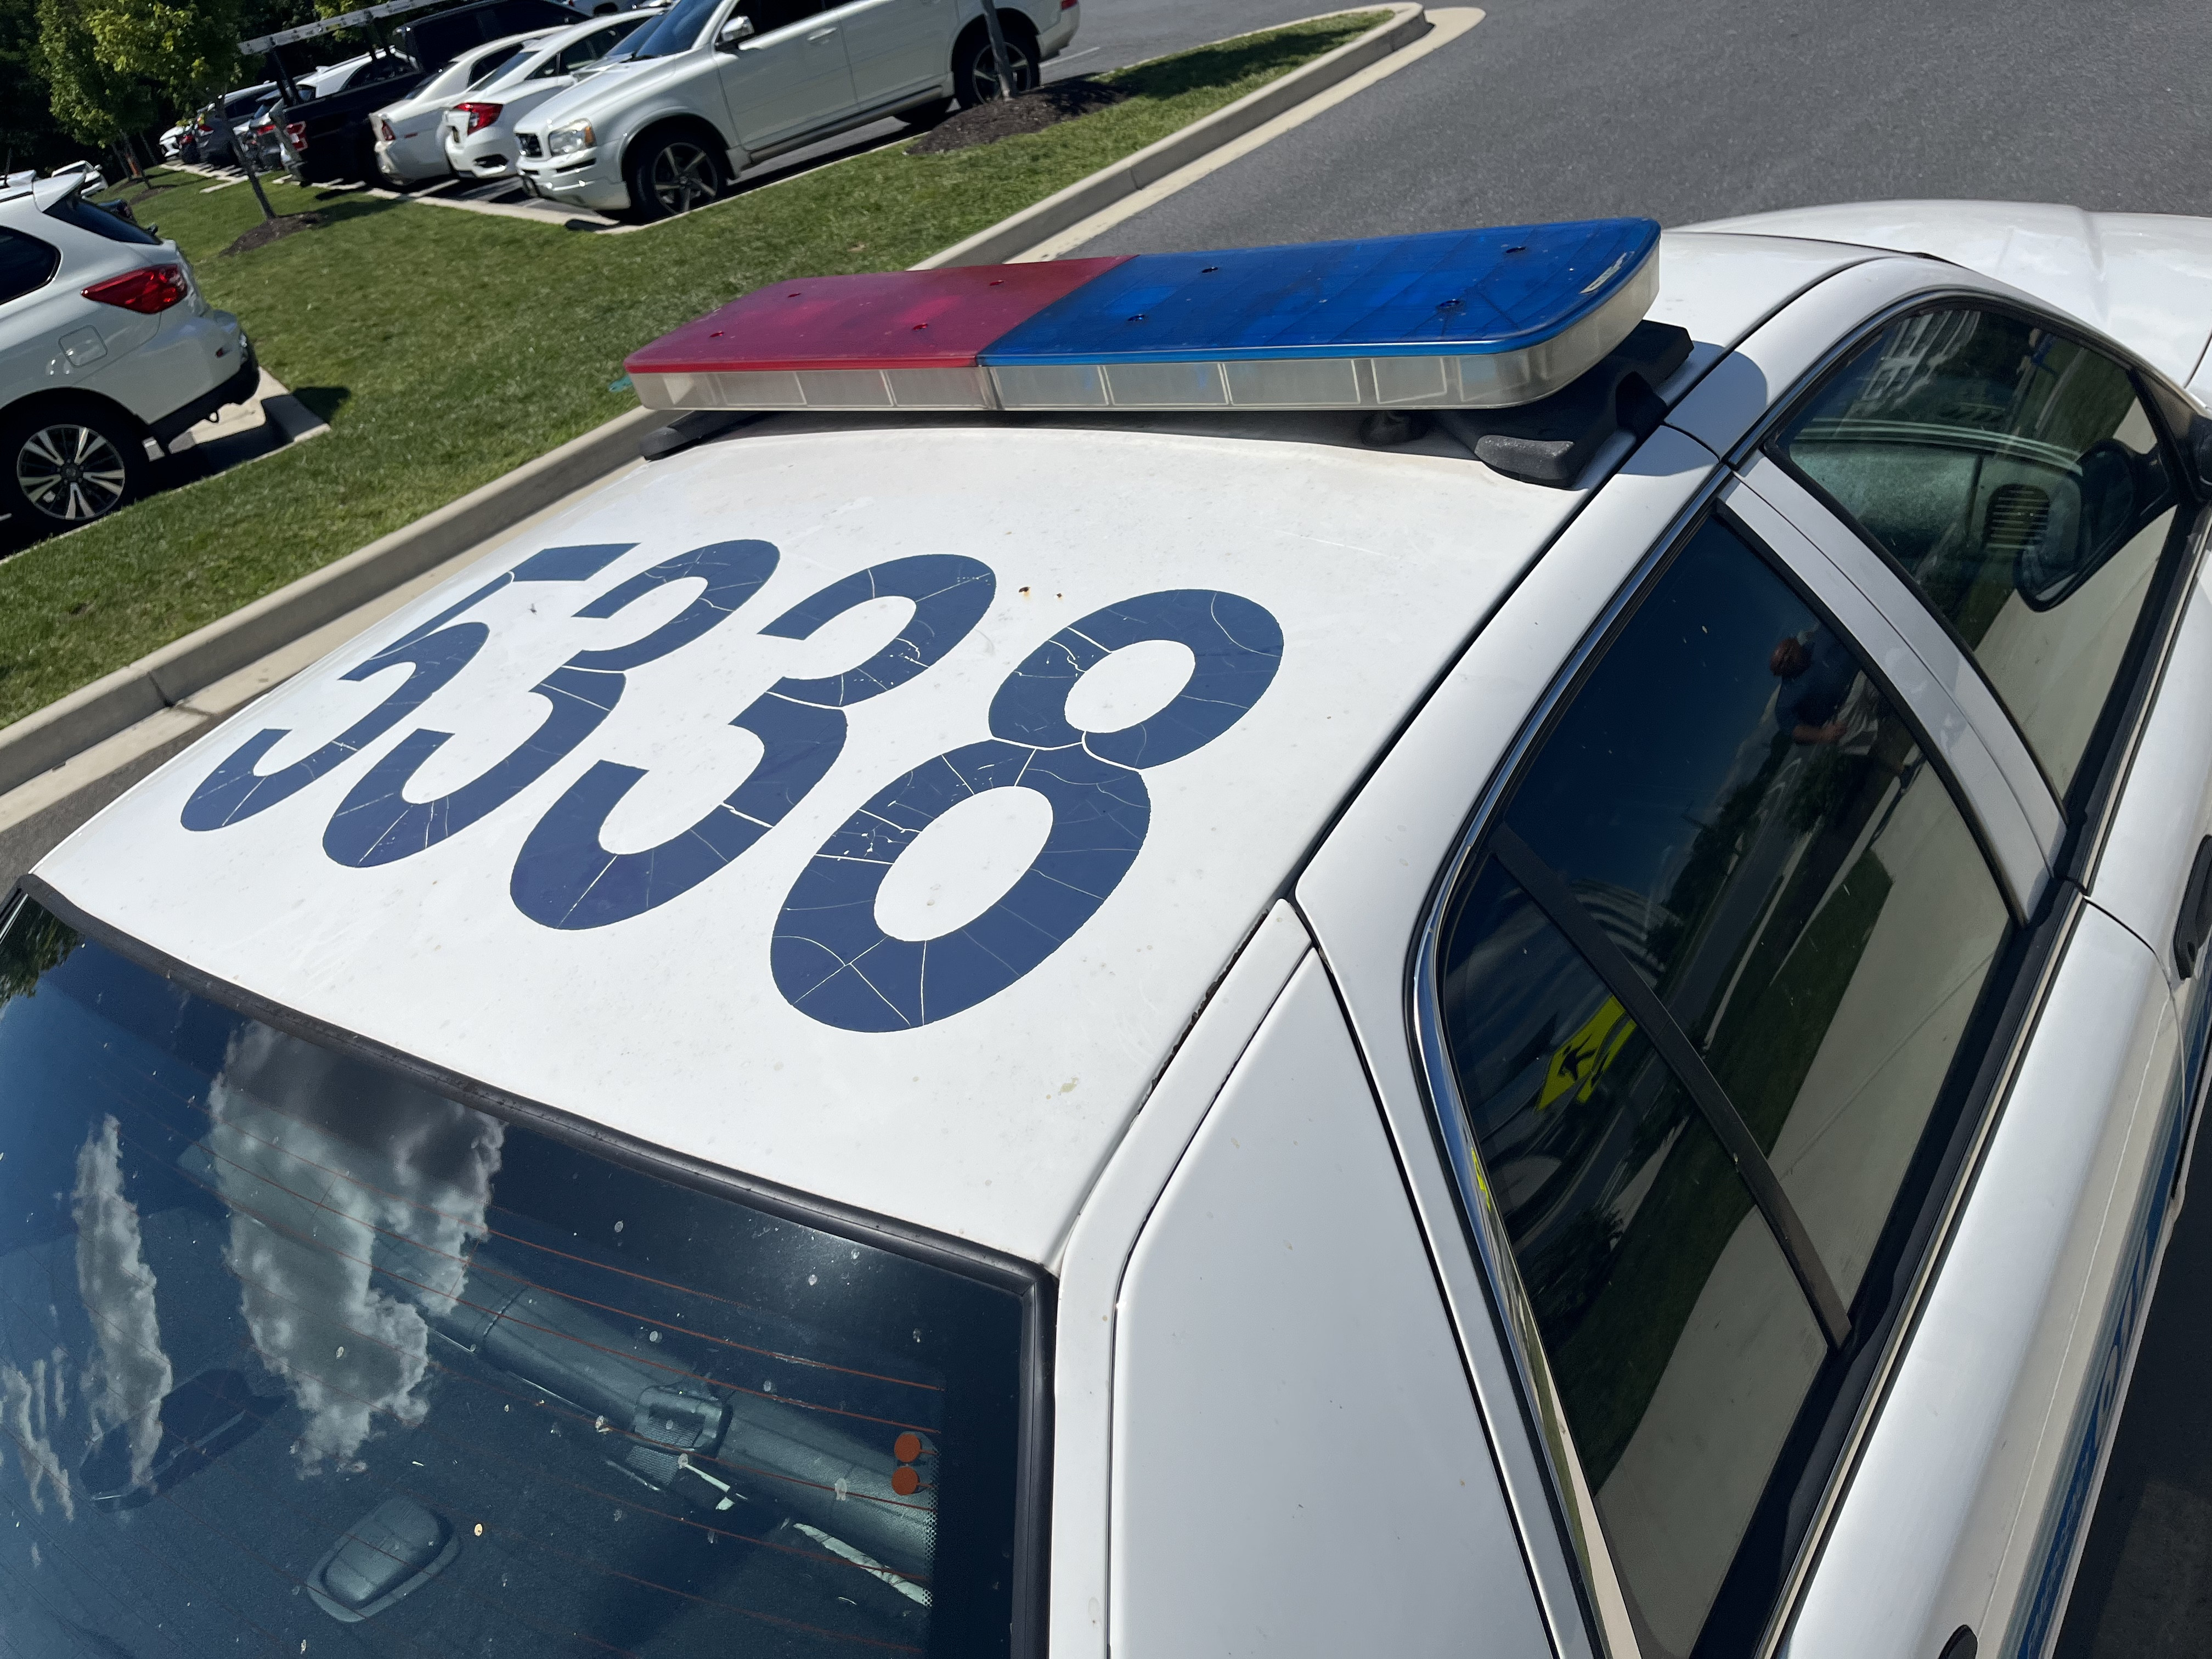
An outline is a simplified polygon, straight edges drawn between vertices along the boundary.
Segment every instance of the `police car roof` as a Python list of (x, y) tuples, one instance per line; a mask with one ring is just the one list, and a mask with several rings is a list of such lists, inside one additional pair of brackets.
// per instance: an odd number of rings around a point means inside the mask
[[(1088, 1187), (1213, 983), (1390, 737), (1584, 496), (1503, 478), (1441, 440), (1388, 451), (1359, 447), (1350, 415), (1271, 417), (776, 419), (612, 482), (247, 708), (104, 811), (41, 863), (35, 877), (71, 907), (209, 975), (465, 1079), (732, 1170), (1048, 1263)], [(1699, 342), (1683, 383), (1799, 290), (1864, 255), (1813, 243), (1708, 234), (1668, 239), (1656, 316)], [(533, 781), (527, 744), (586, 734)], [(459, 658), (450, 680), (414, 706), (426, 669)]]

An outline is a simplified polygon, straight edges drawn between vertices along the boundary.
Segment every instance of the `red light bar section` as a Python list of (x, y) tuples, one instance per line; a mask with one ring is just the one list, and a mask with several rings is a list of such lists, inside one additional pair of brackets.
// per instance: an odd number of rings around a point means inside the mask
[(631, 354), (624, 367), (635, 376), (830, 370), (885, 370), (974, 368), (979, 352), (1020, 324), (1130, 256), (804, 278), (757, 289)]

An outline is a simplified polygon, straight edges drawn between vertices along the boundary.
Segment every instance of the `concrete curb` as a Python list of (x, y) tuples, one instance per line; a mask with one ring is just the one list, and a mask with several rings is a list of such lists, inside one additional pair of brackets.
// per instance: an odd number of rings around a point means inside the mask
[[(669, 411), (641, 408), (627, 412), (412, 523), (1, 729), (0, 794), (6, 794), (409, 580), (635, 458), (641, 437), (670, 421)], [(1214, 150), (1427, 34), (1431, 27), (1421, 5), (1401, 0), (1376, 27), (1218, 111), (922, 262), (917, 269), (1007, 259)], [(288, 395), (270, 415), (290, 437), (321, 422)]]
[(1177, 170), (1427, 34), (1432, 27), (1420, 3), (1389, 4), (1389, 18), (1369, 32), (1181, 130), (917, 264), (917, 269), (1005, 262)]
[(635, 457), (639, 438), (667, 421), (666, 412), (640, 408), (620, 416), (389, 535), (222, 618), (0, 730), (0, 792), (11, 790), (125, 728), (183, 701), (205, 687), (491, 536)]

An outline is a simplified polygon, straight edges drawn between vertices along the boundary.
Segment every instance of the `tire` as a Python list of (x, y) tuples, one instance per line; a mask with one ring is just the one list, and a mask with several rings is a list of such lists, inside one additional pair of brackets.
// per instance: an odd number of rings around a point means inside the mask
[(680, 130), (649, 138), (634, 151), (624, 167), (633, 215), (641, 222), (655, 221), (691, 211), (720, 198), (727, 186), (723, 163), (707, 143), (693, 132)]
[[(957, 101), (961, 108), (969, 108), (997, 94), (997, 76), (988, 32), (979, 27), (963, 37), (956, 50), (954, 76)], [(1040, 67), (1035, 42), (1012, 24), (1012, 15), (1002, 6), (999, 14), (1016, 94), (1030, 91), (1039, 84)]]
[(147, 467), (142, 433), (126, 416), (94, 402), (51, 403), (0, 422), (0, 509), (9, 514), (11, 531), (33, 536), (75, 528), (104, 517), (134, 501), (143, 489)]

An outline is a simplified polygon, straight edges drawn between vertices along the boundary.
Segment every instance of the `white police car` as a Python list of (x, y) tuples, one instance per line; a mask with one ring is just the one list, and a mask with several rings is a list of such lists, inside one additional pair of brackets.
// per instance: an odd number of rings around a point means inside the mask
[[(2203, 592), (2205, 224), (2078, 219), (1960, 264), (1855, 244), (1974, 231), (1972, 213), (1863, 210), (1666, 237), (1644, 221), (785, 283), (750, 295), (631, 359), (649, 402), (786, 410), (613, 483), (186, 750), (43, 861), (1, 934), (0, 1327), (9, 1641), (21, 1651), (1027, 1655), (2036, 1655), (2051, 1644), (2177, 1191), (2203, 1067), (2212, 785), (2212, 602)], [(2055, 309), (2069, 249), (2104, 310)]]

